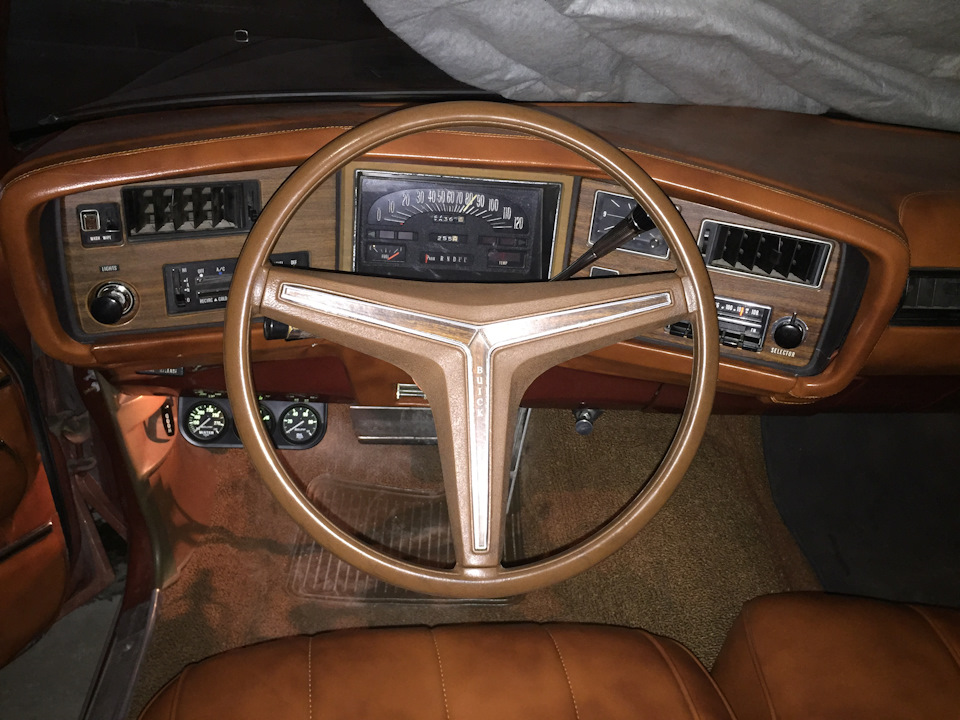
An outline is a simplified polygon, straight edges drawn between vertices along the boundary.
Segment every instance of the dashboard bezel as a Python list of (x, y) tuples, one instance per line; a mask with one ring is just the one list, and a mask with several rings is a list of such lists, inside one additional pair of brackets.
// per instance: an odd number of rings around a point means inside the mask
[[(423, 172), (381, 171), (359, 168), (353, 171), (354, 198), (352, 271), (372, 275), (409, 278), (419, 280), (474, 282), (514, 282), (547, 280), (557, 246), (556, 234), (561, 203), (562, 185), (542, 180), (510, 180), (502, 178), (483, 178)], [(370, 238), (365, 214), (373, 211), (364, 204), (371, 198), (364, 198), (364, 186), (366, 182), (394, 183), (409, 188), (417, 185), (486, 188), (492, 193), (524, 193), (528, 198), (529, 227), (521, 255), (523, 263), (519, 268), (501, 269), (491, 267), (482, 258), (499, 249), (499, 236), (496, 245), (485, 248), (480, 244), (480, 238), (467, 237), (468, 242), (443, 246), (427, 237), (417, 237), (411, 232), (412, 239), (406, 241), (399, 237), (407, 223), (396, 228), (396, 245), (418, 257), (431, 253), (470, 257), (470, 269), (457, 266), (429, 268), (423, 262), (410, 257), (393, 266), (369, 261), (363, 258), (363, 248), (381, 238)], [(491, 228), (490, 235), (495, 237), (495, 230)], [(423, 212), (407, 219), (413, 220)], [(403, 191), (394, 189), (391, 194)], [(383, 198), (376, 198), (374, 205)]]

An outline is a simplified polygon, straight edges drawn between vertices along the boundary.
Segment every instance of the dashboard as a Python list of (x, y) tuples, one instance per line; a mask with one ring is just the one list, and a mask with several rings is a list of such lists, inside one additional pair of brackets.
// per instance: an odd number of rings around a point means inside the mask
[[(952, 223), (960, 181), (943, 160), (957, 143), (954, 136), (733, 109), (718, 113), (699, 108), (577, 107), (553, 107), (623, 147), (665, 188), (697, 242), (713, 282), (720, 328), (720, 389), (786, 403), (803, 403), (838, 392), (863, 372), (949, 371), (960, 363), (905, 356), (902, 342), (956, 346), (953, 330), (944, 324), (922, 328), (891, 324), (912, 267), (941, 243), (936, 229), (916, 218), (933, 216)], [(66, 135), (8, 176), (0, 207), (5, 257), (24, 271), (13, 276), (18, 297), (41, 347), (68, 363), (114, 369), (124, 378), (149, 370), (171, 372), (216, 365), (226, 302), (237, 256), (261, 209), (301, 161), (348, 125), (383, 112), (384, 108), (327, 107), (279, 109), (266, 118), (254, 108), (179, 114), (175, 132), (151, 116)], [(534, 137), (466, 130), (430, 132), (395, 142), (347, 166), (315, 190), (283, 231), (272, 258), (275, 264), (428, 281), (496, 283), (548, 281), (635, 207), (628, 194), (578, 157)], [(565, 364), (568, 368), (607, 377), (683, 384), (693, 343), (687, 324), (677, 322)], [(569, 282), (602, 282), (604, 276), (671, 271), (676, 266), (658, 229), (640, 233)], [(353, 392), (381, 371), (317, 338), (279, 344), (259, 336), (253, 348), (259, 358), (335, 357), (345, 364)], [(855, 154), (860, 165), (836, 163), (818, 172), (826, 147), (836, 144)], [(748, 139), (730, 131), (747, 117), (759, 134)], [(960, 258), (945, 257), (939, 268), (960, 267)], [(803, 140), (797, 148), (781, 140), (790, 135)], [(931, 210), (926, 195), (944, 195)], [(821, 158), (797, 169), (800, 157)], [(911, 285), (919, 297), (922, 277)]]
[[(463, 282), (547, 281), (637, 206), (635, 201), (615, 184), (571, 175), (469, 169), (445, 166), (358, 162), (352, 164), (317, 190), (283, 234), (272, 259), (275, 264), (432, 281)], [(47, 232), (56, 236), (48, 244), (64, 250), (55, 260), (59, 268), (61, 312), (78, 340), (221, 323), (237, 254), (254, 219), (293, 167), (252, 174), (203, 176), (164, 185), (125, 185), (64, 197)], [(821, 370), (850, 325), (866, 275), (866, 262), (857, 250), (836, 241), (697, 203), (674, 199), (711, 269), (721, 330), (722, 353), (745, 362), (811, 373)], [(580, 276), (595, 278), (675, 269), (664, 237), (655, 229), (636, 236)], [(692, 346), (690, 324), (677, 323), (642, 336), (652, 342), (681, 347)], [(842, 296), (855, 300), (839, 308), (834, 298)]]

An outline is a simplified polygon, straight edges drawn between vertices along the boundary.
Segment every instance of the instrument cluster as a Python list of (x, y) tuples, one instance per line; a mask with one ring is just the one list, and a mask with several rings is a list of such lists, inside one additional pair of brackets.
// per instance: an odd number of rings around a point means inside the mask
[(455, 177), (387, 171), (357, 170), (354, 184), (356, 196), (353, 269), (358, 273), (427, 280), (482, 282), (509, 282), (547, 279), (558, 213), (561, 188), (559, 183)]

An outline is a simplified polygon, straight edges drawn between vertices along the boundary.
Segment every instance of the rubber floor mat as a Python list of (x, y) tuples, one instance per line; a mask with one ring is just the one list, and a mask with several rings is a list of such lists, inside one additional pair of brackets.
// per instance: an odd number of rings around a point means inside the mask
[[(364, 541), (390, 555), (425, 566), (442, 569), (453, 567), (455, 557), (444, 492), (386, 488), (319, 478), (308, 485), (308, 493), (313, 501)], [(288, 582), (289, 591), (300, 597), (337, 603), (384, 602), (503, 604), (516, 599), (466, 600), (433, 597), (399, 588), (360, 571), (322, 547), (304, 532), (300, 531), (291, 559)], [(510, 511), (507, 517), (505, 557), (507, 562), (522, 556), (521, 518), (519, 511)]]
[(807, 557), (827, 591), (893, 600), (960, 607), (960, 484), (956, 468), (960, 467), (960, 414), (901, 414), (895, 415), (827, 414), (811, 417), (766, 417), (762, 424), (764, 448), (772, 494), (783, 519)]

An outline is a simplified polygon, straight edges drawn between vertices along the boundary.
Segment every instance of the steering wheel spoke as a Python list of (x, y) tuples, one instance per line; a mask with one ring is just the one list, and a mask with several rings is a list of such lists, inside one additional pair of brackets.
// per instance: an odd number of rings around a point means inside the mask
[[(460, 597), (502, 597), (563, 580), (604, 558), (631, 538), (665, 501), (688, 466), (706, 424), (716, 380), (718, 339), (709, 278), (693, 239), (668, 198), (626, 155), (578, 127), (528, 108), (481, 103), (449, 103), (441, 106), (404, 109), (343, 134), (299, 168), (265, 206), (238, 261), (228, 304), (225, 340), (227, 382), (239, 432), (255, 465), (281, 504), (322, 544), (365, 571), (411, 590)], [(317, 185), (356, 157), (384, 142), (417, 132), (464, 124), (519, 129), (556, 142), (598, 163), (639, 200), (654, 218), (676, 254), (678, 272), (547, 283), (477, 284), (435, 283), (271, 266), (268, 259), (290, 217)], [(415, 566), (384, 554), (338, 528), (309, 502), (280, 461), (259, 419), (251, 375), (249, 319), (258, 313), (391, 363), (406, 371), (426, 394), (434, 414), (456, 556), (454, 571)], [(567, 360), (685, 318), (694, 323), (694, 368), (685, 415), (660, 467), (636, 498), (606, 527), (585, 542), (554, 557), (509, 570), (502, 566), (509, 463), (518, 408), (527, 387), (544, 371)]]

